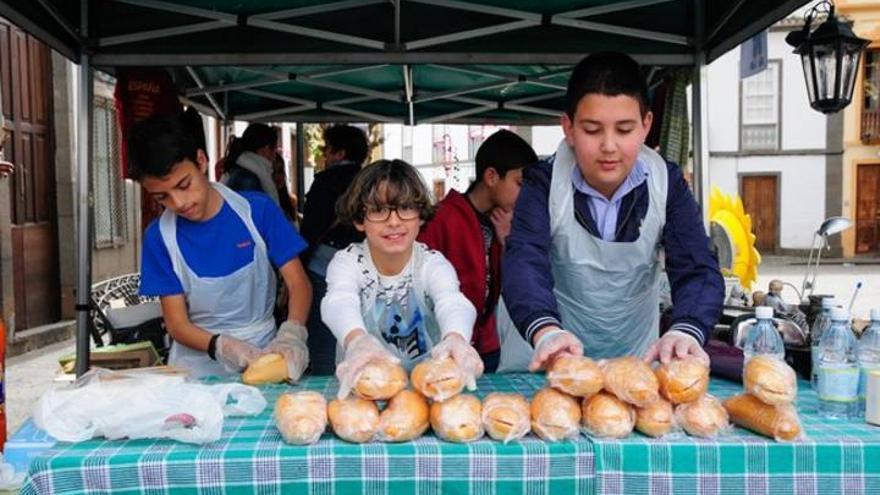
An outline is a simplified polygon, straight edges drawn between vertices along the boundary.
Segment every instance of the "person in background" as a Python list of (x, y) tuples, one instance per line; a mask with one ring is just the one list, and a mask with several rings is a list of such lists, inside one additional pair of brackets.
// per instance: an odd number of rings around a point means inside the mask
[(306, 260), (307, 271), (314, 290), (313, 308), (307, 325), (309, 329), (309, 347), (312, 357), (311, 373), (322, 375), (333, 374), (335, 368), (336, 340), (331, 332), (322, 322), (319, 310), (321, 301), (326, 291), (326, 280), (327, 266), (337, 251), (363, 239), (363, 234), (349, 224), (341, 223), (336, 214), (336, 203), (350, 185), (360, 170), (368, 154), (368, 141), (365, 132), (359, 128), (347, 125), (334, 125), (323, 131), (325, 169), (317, 174), (306, 196), (300, 232), (309, 244)]
[(525, 140), (509, 130), (499, 130), (481, 144), (475, 157), (476, 179), (464, 194), (452, 189), (438, 205), (435, 217), (425, 225), (419, 236), (419, 241), (442, 253), (454, 266), (463, 292), (475, 307), (478, 314), (473, 333), (474, 345), (480, 354), (487, 372), (494, 372), (498, 367), (500, 355), (500, 341), (496, 325), (496, 310), (501, 290), (501, 260), (506, 238), (509, 233), (514, 208), (522, 182), (523, 170), (538, 161), (537, 155)]
[(225, 159), (223, 165), (225, 170), (221, 182), (234, 191), (260, 191), (269, 196), (276, 205), (280, 205), (278, 191), (272, 178), (273, 164), (277, 150), (278, 131), (264, 124), (255, 123), (248, 126), (241, 137), (232, 142), (229, 153)]
[(299, 221), (299, 216), (296, 210), (295, 198), (289, 193), (287, 185), (284, 159), (281, 154), (276, 152), (273, 162), (273, 173), (272, 178), (276, 188), (280, 203), (279, 205), (287, 218), (296, 226)]

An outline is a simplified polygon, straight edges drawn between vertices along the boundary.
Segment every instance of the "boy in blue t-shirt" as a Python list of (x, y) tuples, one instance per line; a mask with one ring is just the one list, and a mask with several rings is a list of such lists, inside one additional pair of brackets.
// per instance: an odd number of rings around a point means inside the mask
[[(159, 296), (167, 329), (174, 341), (169, 356), (169, 364), (189, 368), (194, 376), (220, 375), (239, 372), (259, 356), (268, 353), (279, 353), (287, 360), (289, 379), (297, 381), (308, 364), (307, 333), (301, 322), (306, 321), (311, 301), (311, 287), (298, 256), (307, 246), (278, 208), (265, 194), (253, 192), (237, 193), (220, 184), (210, 183), (206, 177), (207, 157), (186, 127), (177, 117), (154, 117), (135, 124), (129, 142), (130, 176), (142, 184), (145, 191), (166, 208), (161, 217), (149, 225), (145, 233), (142, 260), (141, 295)], [(276, 330), (273, 314), (276, 288), (275, 267), (281, 275), (290, 294), (288, 319)]]

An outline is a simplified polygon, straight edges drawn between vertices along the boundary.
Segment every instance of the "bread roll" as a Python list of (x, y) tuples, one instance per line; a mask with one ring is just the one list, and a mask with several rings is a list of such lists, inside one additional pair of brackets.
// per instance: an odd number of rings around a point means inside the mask
[(412, 440), (423, 435), (429, 426), (429, 407), (425, 398), (417, 392), (409, 390), (403, 390), (391, 398), (386, 407), (380, 414), (377, 438), (382, 441), (391, 442), (400, 442)]
[(405, 371), (400, 365), (384, 359), (370, 361), (360, 372), (353, 391), (360, 397), (367, 400), (388, 400), (406, 387), (407, 383), (407, 376)]
[(532, 430), (541, 438), (548, 441), (557, 441), (569, 438), (573, 438), (579, 436), (579, 425), (581, 418), (581, 410), (575, 398), (551, 388), (545, 388), (538, 391), (533, 397), (531, 402), (530, 411)]
[(710, 395), (704, 395), (698, 400), (677, 406), (675, 410), (676, 420), (689, 435), (707, 438), (713, 438), (726, 433), (730, 428), (728, 412), (717, 399)]
[(275, 353), (270, 353), (259, 357), (257, 360), (253, 361), (241, 375), (242, 382), (249, 385), (255, 385), (271, 383), (279, 383), (288, 379), (289, 375), (286, 361), (281, 354)]
[(451, 358), (436, 360), (429, 357), (417, 365), (412, 371), (411, 377), (414, 388), (432, 401), (442, 401), (461, 393), (465, 385), (465, 381), (460, 370)]
[(582, 356), (573, 356), (565, 355), (554, 360), (547, 372), (547, 379), (551, 387), (576, 397), (589, 397), (599, 392), (603, 387), (604, 383), (602, 370), (592, 359)]
[(276, 402), (274, 414), (277, 426), (285, 441), (297, 445), (302, 445), (315, 443), (326, 429), (327, 421), (327, 404), (325, 399), (320, 393), (313, 391), (302, 391), (294, 393), (281, 394)]
[(656, 371), (661, 395), (673, 404), (678, 404), (695, 401), (707, 391), (709, 383), (709, 367), (699, 360), (694, 358), (672, 360), (669, 364), (661, 364)]
[(777, 358), (764, 355), (759, 355), (751, 358), (745, 366), (743, 374), (743, 380), (746, 391), (765, 403), (771, 405), (779, 405), (790, 404), (795, 400), (797, 393), (797, 380), (795, 372), (789, 365)]
[(328, 417), (334, 431), (338, 437), (349, 442), (362, 443), (370, 441), (377, 432), (379, 424), (379, 410), (374, 402), (356, 397), (350, 397), (340, 400), (332, 400), (328, 407)]
[(520, 394), (494, 392), (489, 394), (483, 399), (482, 412), (482, 422), (485, 430), (493, 439), (500, 440), (505, 443), (522, 438), (530, 431), (530, 416), (529, 403), (525, 397)]
[(771, 437), (779, 441), (790, 441), (795, 440), (801, 436), (801, 427), (797, 413), (793, 405), (772, 406), (764, 403), (752, 395), (746, 394), (741, 394), (725, 401), (723, 405), (729, 414), (733, 423), (765, 436)]
[(641, 359), (633, 356), (629, 356), (607, 360), (600, 364), (604, 372), (605, 389), (622, 400), (638, 407), (645, 407), (659, 398), (659, 384), (656, 376), (650, 366)]
[(484, 432), (481, 419), (481, 402), (476, 396), (469, 394), (460, 394), (441, 402), (434, 402), (430, 409), (430, 419), (433, 430), (442, 439), (453, 442), (469, 442), (477, 440), (483, 436)]
[(636, 429), (640, 432), (648, 436), (655, 437), (661, 437), (671, 432), (676, 426), (673, 407), (671, 403), (664, 399), (660, 399), (647, 406), (636, 410)]
[(624, 438), (632, 432), (636, 421), (636, 416), (633, 407), (610, 394), (606, 392), (601, 392), (584, 400), (582, 406), (583, 425), (587, 432), (596, 437), (611, 438)]

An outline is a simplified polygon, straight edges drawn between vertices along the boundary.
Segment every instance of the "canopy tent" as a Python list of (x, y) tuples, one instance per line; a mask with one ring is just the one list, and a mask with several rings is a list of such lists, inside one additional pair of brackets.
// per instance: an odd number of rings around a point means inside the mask
[(556, 122), (570, 67), (585, 54), (599, 50), (625, 50), (647, 67), (694, 67), (702, 61), (709, 62), (803, 4), (805, 0), (576, 0), (499, 0), (472, 2), (453, 0), (345, 0), (331, 3), (312, 0), (182, 0), (107, 0), (79, 2), (60, 0), (0, 0), (3, 14), (77, 63), (85, 53), (94, 67), (163, 66), (171, 69), (184, 94), (220, 119), (291, 121), (333, 121), (348, 120), (419, 123), (442, 122), (501, 122), (526, 124)]
[[(806, 0), (343, 0), (329, 3), (316, 0), (25, 0), (0, 0), (0, 14), (80, 65), (80, 102), (91, 102), (91, 67), (156, 66), (169, 68), (186, 99), (222, 119), (289, 121), (336, 121), (347, 120), (418, 123), (445, 122), (486, 122), (524, 124), (557, 122), (569, 69), (585, 54), (599, 50), (625, 51), (647, 67), (650, 80), (669, 67), (693, 68), (694, 158), (696, 198), (705, 200), (705, 105), (705, 65), (794, 10)], [(78, 134), (78, 279), (77, 283), (78, 373), (85, 371), (88, 359), (87, 307), (90, 273), (88, 211), (89, 124)], [(81, 122), (90, 123), (88, 104), (77, 109)]]

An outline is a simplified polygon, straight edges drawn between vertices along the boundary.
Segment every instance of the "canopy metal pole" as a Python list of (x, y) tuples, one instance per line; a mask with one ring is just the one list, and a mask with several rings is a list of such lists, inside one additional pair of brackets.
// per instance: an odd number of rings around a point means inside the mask
[[(84, 49), (80, 55), (80, 63), (78, 67), (78, 93), (76, 114), (77, 118), (77, 179), (76, 238), (77, 252), (76, 321), (76, 376), (82, 376), (90, 367), (89, 308), (91, 279), (90, 218), (90, 169), (92, 122), (92, 106), (93, 82), (90, 56)], [(87, 37), (88, 0), (83, 0), (81, 4), (82, 36)]]
[(695, 198), (700, 208), (705, 228), (708, 233), (709, 176), (708, 124), (708, 70), (706, 64), (706, 52), (704, 48), (705, 34), (705, 21), (706, 17), (705, 8), (702, 1), (694, 0), (695, 16), (695, 37), (697, 44), (694, 60), (692, 91), (692, 107), (693, 117), (692, 121), (693, 139), (693, 177), (692, 184)]
[(305, 148), (306, 145), (304, 123), (299, 120), (296, 124), (296, 170), (297, 178), (296, 182), (297, 188), (297, 208), (300, 213), (304, 212), (305, 196), (304, 172), (306, 151)]
[[(694, 67), (692, 93), (693, 122), (693, 184), (694, 196), (698, 203), (702, 212), (705, 225), (708, 226), (709, 170), (708, 128), (707, 87), (707, 69), (705, 63), (699, 63)], [(705, 61), (704, 53), (696, 57), (702, 61)]]

